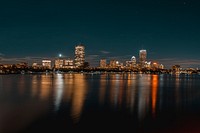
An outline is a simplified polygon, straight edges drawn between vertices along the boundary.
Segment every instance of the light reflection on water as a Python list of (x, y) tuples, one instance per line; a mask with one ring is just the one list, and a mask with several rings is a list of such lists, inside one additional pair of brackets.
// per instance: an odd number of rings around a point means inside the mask
[(152, 114), (155, 118), (156, 113), (156, 109), (157, 99), (158, 83), (158, 75), (153, 75), (152, 78), (152, 97), (151, 95), (152, 101)]
[(139, 80), (138, 87), (139, 90), (138, 91), (138, 116), (139, 120), (143, 120), (146, 114), (148, 113), (150, 105), (149, 102), (150, 104), (150, 88), (151, 90), (150, 86), (151, 88), (150, 84), (151, 86), (150, 82), (151, 84), (149, 77), (150, 79), (150, 75), (144, 76), (145, 75), (140, 75), (139, 79), (137, 80)]
[(55, 97), (54, 103), (55, 107), (55, 111), (58, 111), (60, 106), (63, 95), (64, 87), (64, 82), (63, 75), (61, 74), (57, 74), (56, 77), (54, 75), (55, 78), (54, 83)]
[(73, 89), (71, 101), (71, 115), (74, 120), (74, 122), (78, 122), (84, 106), (87, 93), (88, 89), (87, 86), (87, 82), (85, 80), (85, 75), (75, 75), (74, 78)]
[[(53, 116), (60, 121), (57, 117), (57, 115), (64, 116), (60, 118), (72, 119), (72, 124), (81, 124), (83, 120), (87, 123), (91, 124), (87, 118), (90, 119), (91, 110), (104, 117), (104, 120), (110, 119), (110, 115), (106, 115), (109, 112), (104, 112), (104, 110), (115, 112), (120, 112), (120, 114), (127, 115), (139, 123), (143, 123), (148, 119), (149, 124), (164, 117), (163, 121), (166, 121), (165, 115), (172, 115), (184, 112), (186, 113), (190, 111), (195, 112), (200, 110), (197, 105), (200, 103), (200, 89), (199, 76), (167, 75), (155, 75), (133, 74), (101, 74), (97, 75), (83, 74), (53, 74), (48, 75), (44, 74), (45, 75), (1, 75), (0, 78), (0, 133), (9, 132), (14, 132), (27, 129), (26, 128), (32, 127), (31, 123), (33, 123), (45, 116), (50, 119)], [(121, 121), (126, 121), (123, 123), (131, 123), (127, 119), (123, 119), (119, 116)], [(168, 110), (172, 114), (166, 114)], [(117, 122), (113, 119), (113, 123)]]

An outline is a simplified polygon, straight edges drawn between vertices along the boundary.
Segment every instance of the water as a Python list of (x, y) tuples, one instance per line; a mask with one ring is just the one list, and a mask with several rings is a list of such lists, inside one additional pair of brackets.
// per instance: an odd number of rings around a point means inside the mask
[(50, 132), (66, 132), (70, 133), (79, 132), (113, 132), (118, 131), (127, 133), (131, 132), (138, 133), (195, 133), (200, 132), (200, 115), (200, 75), (158, 75), (136, 74), (52, 74), (45, 74), (39, 75), (0, 75), (0, 133), (27, 133)]

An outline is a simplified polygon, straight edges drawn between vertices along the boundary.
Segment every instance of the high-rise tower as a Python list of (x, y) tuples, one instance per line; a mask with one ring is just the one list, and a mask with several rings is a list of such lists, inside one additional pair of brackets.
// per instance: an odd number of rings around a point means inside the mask
[(106, 63), (106, 59), (101, 59), (100, 62), (100, 68), (106, 68), (107, 64)]
[(76, 46), (75, 47), (75, 67), (83, 67), (85, 62), (85, 47), (81, 44)]
[(135, 66), (136, 62), (136, 57), (134, 56), (132, 56), (131, 60), (132, 64), (134, 64)]
[(139, 63), (141, 68), (144, 68), (145, 66), (145, 64), (147, 56), (147, 51), (145, 50), (140, 50), (139, 53)]

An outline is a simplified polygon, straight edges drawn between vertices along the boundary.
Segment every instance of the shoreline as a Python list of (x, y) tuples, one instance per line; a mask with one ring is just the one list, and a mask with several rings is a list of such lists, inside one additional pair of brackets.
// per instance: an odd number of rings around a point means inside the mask
[(181, 73), (165, 72), (135, 72), (119, 71), (115, 72), (117, 71), (102, 71), (104, 72), (98, 71), (93, 71), (87, 72), (89, 71), (85, 72), (86, 71), (76, 72), (72, 71), (68, 72), (58, 71), (54, 72), (50, 71), (51, 72), (18, 72), (4, 73), (0, 73), (0, 75), (26, 75), (39, 74), (37, 75), (44, 74), (48, 75), (51, 74), (93, 74), (91, 75), (96, 74), (148, 74), (153, 75), (157, 74), (158, 75), (162, 74), (171, 75), (200, 75), (200, 72), (194, 73)]

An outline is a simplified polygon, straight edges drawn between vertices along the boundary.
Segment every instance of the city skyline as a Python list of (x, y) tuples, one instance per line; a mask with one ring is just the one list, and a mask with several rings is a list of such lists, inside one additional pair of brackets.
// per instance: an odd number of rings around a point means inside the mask
[(72, 58), (74, 57), (74, 45), (82, 43), (86, 46), (86, 60), (93, 66), (97, 66), (101, 58), (118, 59), (121, 61), (129, 60), (134, 55), (138, 60), (138, 51), (145, 48), (148, 52), (148, 61), (155, 60), (163, 64), (168, 68), (175, 64), (179, 64), (183, 67), (199, 67), (200, 55), (198, 51), (200, 42), (200, 28), (199, 24), (200, 20), (199, 15), (200, 2), (192, 0), (182, 0), (170, 1), (166, 0), (160, 1), (154, 0), (150, 2), (148, 0), (134, 1), (107, 1), (103, 0), (94, 2), (88, 0), (84, 1), (63, 1), (43, 0), (17, 1), (11, 0), (2, 2), (0, 6), (0, 30), (0, 62), (12, 62), (20, 60), (35, 60), (49, 57), (52, 59), (61, 53), (65, 56)]
[[(57, 64), (53, 62), (60, 58), (74, 61), (75, 63), (77, 59), (77, 58), (77, 54), (81, 54), (78, 52), (78, 53), (76, 52), (80, 50), (80, 52), (84, 54), (82, 55), (78, 55), (78, 57), (82, 57), (83, 55), (83, 59), (78, 59), (79, 60), (82, 62), (82, 66), (84, 62), (87, 62), (89, 63), (91, 67), (99, 67), (102, 59), (108, 61), (107, 64), (109, 64), (109, 61), (118, 61), (124, 65), (126, 65), (126, 62), (129, 61), (135, 60), (134, 62), (141, 66), (139, 67), (144, 67), (145, 63), (152, 63), (157, 62), (155, 63), (163, 64), (163, 63), (158, 60), (160, 59), (149, 59), (148, 57), (147, 50), (144, 49), (138, 50), (138, 54), (135, 54), (138, 56), (132, 55), (128, 55), (126, 56), (131, 56), (123, 59), (119, 57), (121, 56), (111, 57), (97, 58), (97, 56), (93, 55), (96, 60), (98, 61), (94, 62), (88, 58), (90, 58), (88, 55), (85, 59), (85, 45), (81, 43), (74, 46), (75, 47), (74, 51), (73, 56), (69, 56), (65, 54), (59, 53), (54, 57), (24, 57), (6, 58), (0, 58), (0, 64), (16, 64), (22, 62), (26, 62), (30, 65), (34, 64), (35, 63), (43, 64), (43, 60), (51, 60), (53, 65)], [(179, 61), (175, 61), (174, 63), (169, 64), (165, 64), (164, 65), (167, 69), (171, 68), (175, 65), (180, 65), (181, 67), (185, 68), (194, 68), (196, 67), (186, 67), (183, 65), (181, 66), (181, 64)], [(182, 63), (184, 63), (188, 64), (190, 62), (186, 61)], [(76, 63), (73, 65), (77, 66)], [(199, 68), (198, 65), (196, 68)], [(191, 66), (193, 65), (195, 64), (191, 64)], [(197, 63), (199, 64), (198, 60)], [(90, 60), (91, 62), (88, 62)], [(106, 52), (105, 50), (104, 52)], [(108, 54), (107, 52), (106, 54)], [(125, 55), (124, 57), (126, 57)], [(137, 59), (137, 63), (136, 61)], [(86, 54), (87, 55), (87, 52)]]

